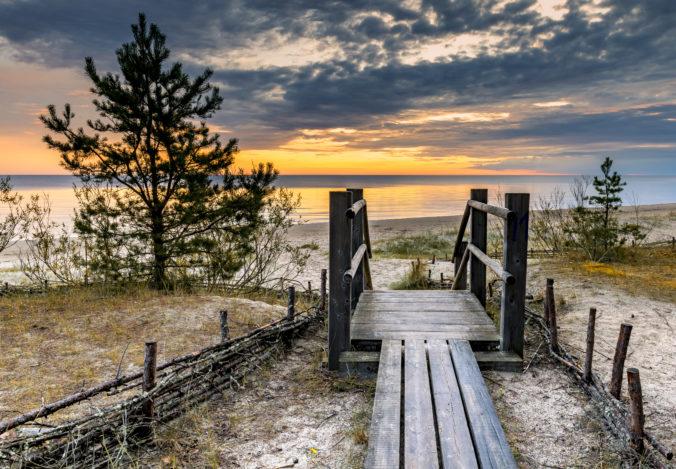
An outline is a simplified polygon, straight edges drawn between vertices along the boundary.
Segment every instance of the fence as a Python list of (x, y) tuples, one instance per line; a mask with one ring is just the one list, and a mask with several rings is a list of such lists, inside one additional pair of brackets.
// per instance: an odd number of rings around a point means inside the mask
[[(206, 347), (199, 351), (155, 365), (156, 343), (146, 343), (146, 359), (144, 370), (106, 382), (7, 421), (0, 423), (0, 435), (5, 433), (4, 439), (0, 441), (0, 466), (16, 468), (33, 467), (116, 467), (129, 453), (129, 447), (141, 444), (152, 436), (152, 426), (172, 420), (192, 406), (218, 395), (227, 387), (240, 386), (237, 381), (273, 354), (292, 336), (315, 320), (323, 317), (324, 311), (316, 305), (298, 313), (290, 302), (286, 317), (251, 331), (243, 336)], [(36, 420), (103, 393), (116, 394), (143, 388), (131, 398), (100, 408), (81, 418), (52, 427)], [(32, 424), (35, 434), (21, 435), (17, 432), (6, 432)]]

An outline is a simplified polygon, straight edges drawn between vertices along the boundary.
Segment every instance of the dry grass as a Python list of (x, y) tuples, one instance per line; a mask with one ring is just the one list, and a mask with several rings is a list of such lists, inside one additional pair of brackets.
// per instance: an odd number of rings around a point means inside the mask
[[(142, 366), (145, 341), (157, 340), (159, 362), (194, 351), (220, 341), (219, 310), (228, 309), (231, 336), (238, 336), (253, 328), (282, 317), (286, 308), (240, 298), (228, 298), (214, 294), (206, 295), (163, 294), (142, 288), (134, 288), (115, 295), (99, 293), (94, 288), (49, 293), (45, 296), (30, 296), (18, 295), (0, 298), (0, 334), (3, 352), (0, 356), (0, 420), (57, 400), (82, 389), (115, 377), (125, 347), (129, 344), (121, 368), (121, 374), (137, 371)], [(61, 418), (83, 411), (72, 408), (63, 412)]]
[(628, 293), (638, 296), (644, 296), (661, 301), (676, 302), (676, 250), (670, 246), (660, 246), (658, 247), (649, 247), (627, 248), (622, 259), (609, 263), (601, 263), (587, 262), (582, 258), (571, 256), (567, 258), (559, 257), (547, 261), (547, 268), (559, 271), (568, 276), (589, 280), (598, 284), (617, 287)]

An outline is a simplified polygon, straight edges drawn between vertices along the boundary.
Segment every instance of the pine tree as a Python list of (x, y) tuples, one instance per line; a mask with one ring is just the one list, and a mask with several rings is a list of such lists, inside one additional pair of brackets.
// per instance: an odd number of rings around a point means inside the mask
[[(48, 135), (43, 138), (48, 146), (61, 151), (61, 164), (76, 175), (87, 185), (99, 185), (106, 191), (112, 191), (112, 198), (105, 203), (95, 196), (79, 211), (76, 228), (82, 233), (101, 236), (121, 236), (127, 239), (125, 256), (150, 261), (146, 273), (155, 287), (167, 287), (170, 269), (188, 259), (198, 263), (200, 253), (209, 251), (214, 229), (237, 235), (244, 244), (256, 223), (271, 185), (277, 174), (270, 163), (254, 168), (250, 175), (230, 170), (238, 148), (236, 138), (222, 145), (217, 135), (211, 135), (205, 121), (219, 109), (223, 101), (218, 89), (208, 83), (213, 71), (207, 69), (193, 80), (184, 72), (180, 63), (167, 64), (170, 52), (166, 45), (166, 38), (155, 24), (147, 26), (145, 16), (139, 13), (138, 25), (132, 25), (133, 41), (122, 45), (116, 52), (121, 75), (99, 75), (91, 57), (86, 57), (85, 72), (93, 83), (91, 91), (96, 97), (93, 103), (99, 115), (99, 119), (87, 121), (88, 130), (72, 128), (73, 114), (69, 104), (59, 116), (53, 105), (48, 106), (49, 115), (40, 117), (47, 129), (63, 139)], [(106, 225), (106, 233), (100, 232), (101, 223), (91, 222), (102, 215), (116, 222)], [(215, 182), (213, 176), (220, 176), (220, 182)]]
[[(601, 261), (618, 248), (626, 243), (626, 239), (623, 235), (626, 231), (625, 226), (621, 226), (614, 214), (621, 206), (621, 199), (619, 195), (626, 184), (617, 172), (611, 171), (613, 161), (607, 156), (601, 166), (602, 177), (594, 176), (593, 183), (596, 195), (582, 197), (583, 203), (572, 209), (571, 224), (563, 229), (569, 237), (569, 244), (584, 250), (592, 261)], [(584, 205), (585, 201), (590, 203), (588, 207)]]
[(602, 178), (595, 176), (593, 181), (593, 185), (598, 195), (589, 196), (590, 204), (601, 208), (602, 212), (601, 225), (597, 231), (601, 239), (605, 251), (607, 251), (618, 242), (619, 229), (616, 219), (612, 216), (621, 206), (622, 200), (619, 196), (626, 184), (618, 173), (613, 171), (611, 175), (612, 160), (607, 156), (601, 166)]

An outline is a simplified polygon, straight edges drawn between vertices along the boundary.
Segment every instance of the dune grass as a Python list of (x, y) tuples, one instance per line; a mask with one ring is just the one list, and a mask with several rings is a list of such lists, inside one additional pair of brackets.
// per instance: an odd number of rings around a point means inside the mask
[[(230, 336), (234, 337), (284, 316), (286, 300), (272, 295), (258, 295), (258, 299), (274, 300), (279, 305), (269, 305), (244, 298), (232, 298), (212, 293), (191, 294), (159, 292), (141, 287), (131, 287), (123, 291), (103, 292), (93, 288), (71, 289), (67, 291), (51, 291), (44, 295), (14, 295), (0, 298), (0, 338), (3, 352), (0, 356), (0, 421), (59, 399), (85, 388), (115, 377), (119, 366), (121, 375), (135, 371), (142, 367), (145, 341), (158, 341), (158, 362), (195, 351), (220, 341), (219, 310), (228, 309)], [(83, 411), (76, 406), (61, 413), (61, 419)], [(297, 309), (306, 307), (303, 295), (298, 295)]]

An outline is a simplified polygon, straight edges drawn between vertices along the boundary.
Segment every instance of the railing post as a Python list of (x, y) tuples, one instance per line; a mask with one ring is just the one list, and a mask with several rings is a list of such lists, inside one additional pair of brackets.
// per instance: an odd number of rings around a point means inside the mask
[(503, 247), (503, 268), (514, 276), (515, 282), (511, 285), (504, 283), (501, 301), (500, 347), (501, 351), (513, 351), (523, 358), (525, 313), (524, 315), (526, 284), (529, 207), (529, 194), (512, 194), (505, 195), (505, 205), (507, 209), (516, 213), (516, 217), (508, 219), (505, 224)]
[[(355, 253), (360, 246), (364, 243), (363, 211), (360, 211), (352, 221), (352, 233), (351, 237), (352, 241), (352, 253)], [(364, 272), (363, 261), (362, 261), (353, 278), (351, 284), (351, 304), (352, 308), (355, 308), (360, 296), (364, 289)], [(363, 199), (363, 189), (348, 189), (346, 190), (352, 193), (352, 204)]]
[(331, 191), (330, 196), (329, 233), (329, 307), (328, 330), (328, 370), (339, 370), (339, 354), (348, 349), (350, 341), (350, 315), (351, 309), (350, 288), (344, 279), (344, 274), (350, 267), (352, 254), (351, 243), (351, 221), (346, 215), (346, 211), (352, 204), (352, 192), (345, 192)]
[[(460, 245), (458, 257), (453, 259), (454, 265), (454, 274), (456, 278), (459, 274), (461, 261), (467, 248), (467, 242), (463, 241)], [(458, 280), (458, 290), (467, 290), (467, 281), (466, 268), (461, 274)]]
[[(482, 306), (486, 306), (486, 267), (475, 255), (470, 255), (470, 290), (478, 299)], [(484, 252), (486, 252), (487, 240), (487, 214), (479, 210), (471, 208), (470, 233), (470, 242)], [(471, 189), (470, 199), (480, 202), (487, 203), (488, 199), (488, 189)]]

